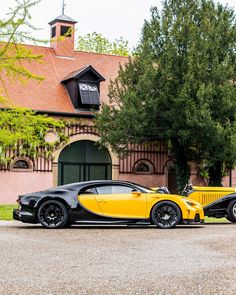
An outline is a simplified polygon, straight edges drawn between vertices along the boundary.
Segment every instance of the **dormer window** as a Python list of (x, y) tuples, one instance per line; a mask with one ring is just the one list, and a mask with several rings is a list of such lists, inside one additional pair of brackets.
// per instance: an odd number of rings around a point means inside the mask
[(100, 105), (99, 95), (98, 90), (96, 85), (92, 84), (80, 83), (80, 82), (78, 83), (79, 87), (80, 96), (82, 104), (89, 105)]
[(76, 110), (77, 109), (89, 110), (93, 109), (98, 110), (100, 105), (100, 82), (105, 80), (92, 66), (88, 66), (80, 70), (73, 72), (68, 75), (63, 79), (62, 83), (64, 83), (70, 96), (72, 102)]

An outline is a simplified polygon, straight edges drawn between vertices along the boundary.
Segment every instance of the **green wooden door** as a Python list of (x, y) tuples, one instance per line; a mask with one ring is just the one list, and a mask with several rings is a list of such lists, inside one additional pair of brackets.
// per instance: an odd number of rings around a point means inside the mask
[(94, 142), (85, 140), (81, 140), (73, 143), (65, 147), (62, 151), (59, 157), (58, 164), (58, 185), (64, 184), (83, 181), (92, 180), (96, 180), (111, 179), (111, 160), (108, 152), (104, 149), (99, 150)]

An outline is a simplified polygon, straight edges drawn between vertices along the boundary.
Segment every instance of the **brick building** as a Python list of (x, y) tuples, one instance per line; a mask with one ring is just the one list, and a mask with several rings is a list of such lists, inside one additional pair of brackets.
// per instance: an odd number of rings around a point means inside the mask
[[(128, 61), (127, 57), (74, 51), (74, 27), (77, 22), (63, 14), (49, 23), (51, 31), (51, 43), (49, 47), (26, 45), (34, 54), (43, 54), (43, 63), (32, 63), (27, 66), (29, 70), (45, 78), (41, 84), (31, 79), (24, 87), (18, 82), (9, 82), (7, 88), (10, 96), (15, 105), (32, 109), (40, 113), (67, 120), (74, 119), (81, 119), (76, 123), (68, 126), (65, 132), (70, 137), (67, 145), (54, 152), (53, 158), (48, 160), (43, 158), (32, 159), (19, 157), (16, 152), (9, 150), (7, 156), (11, 158), (11, 163), (0, 166), (0, 182), (1, 190), (0, 203), (14, 203), (17, 195), (28, 192), (42, 190), (56, 185), (86, 180), (99, 179), (118, 179), (134, 181), (147, 186), (167, 186), (174, 191), (175, 185), (175, 173), (173, 161), (169, 158), (166, 144), (162, 142), (154, 142), (149, 145), (131, 145), (128, 158), (119, 159), (109, 150), (100, 150), (95, 143), (99, 140), (99, 135), (93, 126), (94, 111), (91, 111), (91, 106), (99, 111), (99, 107), (102, 102), (108, 103), (107, 95), (109, 82), (114, 79), (117, 75), (120, 64), (123, 65)], [(56, 138), (56, 134), (52, 132), (47, 135), (49, 140)], [(198, 177), (193, 172), (193, 180)]]

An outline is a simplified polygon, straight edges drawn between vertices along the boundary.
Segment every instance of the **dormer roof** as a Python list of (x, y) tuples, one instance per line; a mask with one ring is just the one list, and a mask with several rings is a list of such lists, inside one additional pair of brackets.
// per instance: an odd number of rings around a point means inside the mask
[(98, 83), (102, 81), (105, 81), (105, 78), (98, 73), (91, 65), (88, 65), (76, 71), (74, 71), (70, 73), (66, 76), (65, 76), (61, 82), (63, 83), (69, 80), (74, 79), (76, 80), (81, 78), (85, 73), (90, 72), (94, 74), (97, 78), (98, 79), (96, 79)]

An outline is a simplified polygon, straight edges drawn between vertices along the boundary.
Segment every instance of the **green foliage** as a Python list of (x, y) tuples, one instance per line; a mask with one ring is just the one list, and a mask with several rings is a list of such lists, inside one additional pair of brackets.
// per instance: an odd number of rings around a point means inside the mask
[(126, 41), (121, 37), (113, 42), (110, 42), (107, 38), (102, 36), (102, 35), (95, 32), (91, 33), (93, 34), (88, 34), (84, 36), (78, 36), (77, 49), (80, 51), (93, 52), (98, 53), (111, 54), (124, 56), (128, 56), (129, 54), (128, 41)]
[(25, 82), (29, 79), (43, 80), (43, 77), (34, 74), (27, 69), (27, 64), (30, 62), (41, 61), (42, 56), (37, 54), (32, 53), (31, 51), (24, 46), (18, 43), (35, 42), (40, 42), (40, 41), (32, 37), (30, 32), (26, 30), (37, 30), (31, 23), (31, 17), (29, 13), (29, 9), (33, 6), (40, 2), (39, 0), (16, 0), (16, 5), (14, 8), (10, 8), (6, 19), (0, 20), (0, 102), (6, 102), (6, 97), (8, 98), (7, 90), (5, 84), (5, 79), (12, 80), (16, 79), (22, 81), (20, 82)]
[[(52, 118), (45, 115), (36, 115), (34, 111), (23, 109), (15, 109), (0, 111), (0, 162), (5, 163), (9, 162), (11, 159), (6, 158), (6, 151), (10, 148), (15, 151), (17, 151), (18, 156), (27, 156), (31, 158), (35, 158), (39, 156), (42, 156), (46, 158), (50, 158), (55, 147), (57, 147), (61, 143), (65, 143), (68, 139), (65, 135), (64, 131), (65, 127), (65, 123), (61, 120), (56, 120)], [(45, 141), (45, 135), (50, 131), (54, 131), (57, 135), (57, 141), (50, 143)], [(43, 155), (39, 154), (38, 147), (43, 147)]]
[[(218, 167), (212, 176), (217, 182), (221, 181), (223, 174), (223, 167), (232, 167), (236, 161), (236, 131), (235, 127), (236, 89), (236, 53), (235, 49), (236, 29), (234, 11), (210, 0), (165, 0), (163, 4), (161, 15), (156, 7), (151, 10), (152, 16), (150, 21), (145, 21), (142, 33), (142, 39), (135, 56), (126, 67), (120, 69), (118, 78), (110, 84), (110, 89), (109, 93), (111, 106), (105, 106), (97, 119), (97, 127), (102, 136), (101, 144), (110, 144), (113, 149), (118, 152), (123, 148), (127, 148), (128, 142), (145, 140), (162, 139), (169, 141), (171, 149), (175, 157), (178, 175), (178, 188), (180, 192), (189, 178), (189, 162), (194, 161), (201, 162), (204, 158), (208, 163), (208, 167)], [(212, 170), (208, 169), (210, 179)]]
[[(36, 28), (30, 23), (31, 17), (28, 10), (40, 1), (30, 0), (16, 0), (16, 6), (10, 10), (6, 19), (0, 21), (0, 101), (2, 106), (14, 108), (9, 110), (0, 110), (0, 162), (5, 164), (11, 161), (7, 156), (7, 150), (11, 149), (16, 152), (18, 156), (27, 156), (33, 158), (38, 156), (42, 156), (46, 158), (50, 158), (53, 150), (57, 145), (68, 140), (62, 131), (64, 131), (65, 123), (46, 116), (38, 115), (33, 111), (24, 109), (15, 108), (10, 102), (5, 83), (5, 79), (13, 81), (17, 80), (26, 83), (28, 79), (34, 79), (40, 81), (44, 78), (36, 75), (28, 70), (27, 66), (29, 62), (40, 62), (42, 56), (34, 54), (24, 46), (19, 43), (40, 41), (33, 38), (27, 30)], [(46, 134), (49, 130), (54, 130), (58, 135), (58, 140), (53, 143), (47, 143), (44, 138)], [(43, 147), (43, 154), (40, 155), (38, 147)]]

